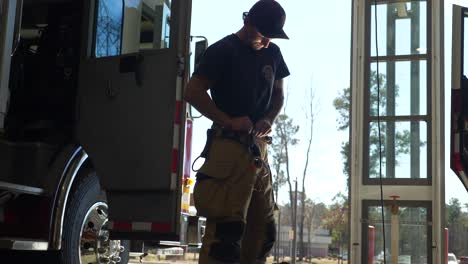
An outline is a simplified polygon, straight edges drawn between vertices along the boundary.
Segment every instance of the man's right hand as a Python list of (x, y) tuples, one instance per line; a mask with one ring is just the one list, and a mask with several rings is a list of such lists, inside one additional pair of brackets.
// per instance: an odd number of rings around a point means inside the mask
[(228, 129), (235, 131), (244, 132), (250, 133), (251, 132), (253, 128), (253, 124), (249, 117), (245, 116), (241, 117), (236, 117), (229, 119), (225, 127)]

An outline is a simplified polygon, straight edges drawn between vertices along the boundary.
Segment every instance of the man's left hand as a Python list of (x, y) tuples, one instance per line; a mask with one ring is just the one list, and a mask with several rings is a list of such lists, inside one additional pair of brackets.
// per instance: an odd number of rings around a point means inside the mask
[(256, 121), (255, 127), (253, 132), (255, 136), (260, 137), (262, 137), (266, 136), (271, 133), (272, 129), (271, 130), (272, 125), (269, 121), (265, 119), (262, 119), (257, 122)]

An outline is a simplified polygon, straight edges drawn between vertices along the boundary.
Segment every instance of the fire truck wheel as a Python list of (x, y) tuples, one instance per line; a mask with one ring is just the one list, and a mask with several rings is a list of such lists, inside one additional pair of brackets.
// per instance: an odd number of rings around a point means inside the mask
[(129, 241), (109, 240), (109, 232), (107, 228), (108, 216), (108, 209), (105, 194), (101, 189), (99, 183), (98, 178), (94, 172), (87, 172), (84, 177), (80, 177), (77, 183), (73, 186), (68, 199), (63, 227), (62, 250), (60, 255), (61, 263), (83, 264), (92, 263), (128, 263), (130, 242)]

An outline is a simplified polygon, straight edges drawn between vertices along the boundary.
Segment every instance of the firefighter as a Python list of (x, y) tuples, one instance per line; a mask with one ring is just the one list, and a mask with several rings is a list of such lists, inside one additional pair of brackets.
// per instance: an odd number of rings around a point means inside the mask
[[(275, 0), (258, 0), (243, 17), (244, 25), (237, 33), (229, 35), (208, 47), (196, 68), (192, 77), (187, 86), (184, 98), (200, 112), (214, 122), (207, 134), (207, 143), (201, 155), (206, 160), (197, 173), (194, 194), (195, 206), (199, 215), (207, 217), (205, 233), (198, 263), (264, 263), (274, 243), (276, 232), (274, 218), (275, 203), (273, 197), (271, 177), (267, 160), (267, 146), (272, 124), (283, 106), (283, 79), (289, 75), (289, 71), (278, 46), (271, 42), (272, 38), (289, 39), (283, 30), (286, 16), (284, 9)], [(211, 90), (211, 98), (206, 92)]]

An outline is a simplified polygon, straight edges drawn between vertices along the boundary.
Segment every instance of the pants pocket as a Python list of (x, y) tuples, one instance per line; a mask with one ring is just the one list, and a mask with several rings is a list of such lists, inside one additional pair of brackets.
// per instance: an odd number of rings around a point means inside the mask
[(195, 207), (197, 210), (197, 214), (209, 218), (221, 218), (229, 216), (229, 212), (225, 209), (227, 205), (228, 201), (228, 194), (226, 190), (226, 186), (225, 181), (213, 178), (197, 181), (194, 187), (193, 197), (194, 196)]
[(244, 166), (246, 162), (251, 159), (246, 147), (234, 141), (228, 139), (220, 138), (214, 138), (210, 147), (208, 156), (199, 171), (201, 173), (210, 177), (218, 179), (224, 179), (230, 177), (235, 171), (239, 166)]
[(214, 138), (207, 158), (198, 173), (198, 179), (204, 178), (197, 181), (194, 188), (194, 196), (195, 206), (199, 215), (211, 218), (245, 219), (246, 210), (258, 169), (254, 166), (252, 158), (246, 147), (232, 140), (220, 138)]

